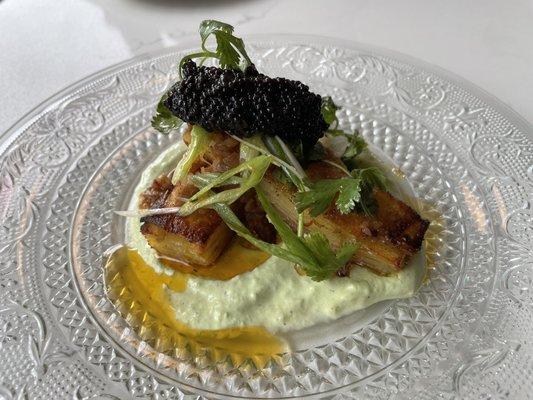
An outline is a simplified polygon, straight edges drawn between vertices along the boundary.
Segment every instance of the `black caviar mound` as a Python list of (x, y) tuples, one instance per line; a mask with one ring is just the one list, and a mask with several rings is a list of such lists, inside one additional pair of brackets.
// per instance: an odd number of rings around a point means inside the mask
[(246, 137), (259, 133), (272, 136), (276, 135), (291, 144), (301, 143), (305, 149), (310, 149), (323, 134), (328, 127), (321, 114), (321, 96), (310, 92), (308, 87), (301, 82), (280, 78), (271, 78), (258, 72), (253, 65), (244, 71), (224, 69), (213, 67), (198, 66), (192, 61), (188, 61), (182, 66), (183, 79), (172, 87), (164, 105), (175, 115), (186, 122), (199, 125), (208, 131), (222, 131), (241, 137)]

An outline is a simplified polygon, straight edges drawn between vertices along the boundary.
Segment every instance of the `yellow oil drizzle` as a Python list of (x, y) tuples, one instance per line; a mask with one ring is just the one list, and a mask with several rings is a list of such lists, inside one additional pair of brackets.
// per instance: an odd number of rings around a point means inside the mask
[(182, 263), (176, 260), (160, 259), (161, 263), (171, 268), (186, 274), (189, 274), (211, 279), (220, 280), (228, 280), (240, 274), (250, 271), (266, 261), (270, 257), (267, 253), (244, 246), (240, 238), (234, 238), (230, 244), (212, 265), (206, 266), (199, 266)]
[(164, 274), (157, 274), (142, 258), (136, 250), (125, 247), (121, 247), (111, 254), (106, 265), (106, 284), (108, 296), (136, 330), (138, 334), (158, 351), (183, 356), (183, 351), (189, 352), (190, 357), (205, 354), (205, 349), (213, 349), (217, 359), (222, 359), (231, 354), (234, 362), (241, 362), (248, 357), (261, 366), (274, 356), (287, 350), (285, 342), (271, 334), (263, 327), (243, 327), (214, 330), (201, 330), (191, 328), (175, 319), (174, 312), (168, 301), (164, 285), (175, 291), (182, 291), (186, 289), (187, 275), (177, 271), (171, 276)]

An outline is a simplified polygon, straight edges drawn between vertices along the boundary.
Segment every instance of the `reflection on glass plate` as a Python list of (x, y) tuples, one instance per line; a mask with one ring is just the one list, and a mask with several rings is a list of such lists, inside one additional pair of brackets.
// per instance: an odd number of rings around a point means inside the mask
[[(358, 129), (376, 152), (406, 178), (401, 190), (409, 195), (422, 216), (432, 221), (425, 246), (425, 256), (431, 268), (428, 281), (413, 298), (383, 302), (330, 323), (289, 334), (294, 351), (266, 358), (248, 357), (215, 348), (204, 348), (185, 336), (164, 333), (165, 325), (151, 320), (150, 313), (130, 302), (127, 291), (118, 294), (104, 285), (104, 250), (124, 240), (124, 222), (112, 210), (126, 209), (144, 167), (180, 138), (178, 134), (163, 137), (147, 129), (155, 101), (176, 77), (176, 63), (188, 47), (169, 49), (133, 60), (92, 77), (66, 90), (33, 112), (3, 137), (0, 176), (0, 360), (0, 394), (10, 399), (25, 395), (72, 399), (145, 397), (165, 399), (197, 394), (207, 397), (290, 397), (350, 395), (367, 398), (434, 398), (439, 394), (446, 398), (525, 397), (531, 381), (533, 347), (527, 334), (533, 327), (533, 213), (531, 207), (533, 184), (533, 143), (528, 135), (532, 129), (495, 100), (448, 74), (395, 54), (348, 43), (306, 37), (278, 36), (247, 40), (250, 54), (262, 71), (304, 81), (316, 92), (331, 94), (342, 107), (340, 122), (345, 128)], [(108, 282), (123, 278), (117, 270)]]

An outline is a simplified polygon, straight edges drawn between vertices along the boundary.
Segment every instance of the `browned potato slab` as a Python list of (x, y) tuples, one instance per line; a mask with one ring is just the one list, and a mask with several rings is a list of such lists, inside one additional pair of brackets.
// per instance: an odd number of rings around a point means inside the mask
[[(146, 217), (142, 219), (141, 233), (145, 236), (149, 244), (161, 255), (197, 265), (208, 265), (213, 263), (227, 245), (233, 236), (233, 232), (227, 227), (215, 211), (208, 209), (201, 209), (184, 218), (173, 214), (157, 215)], [(186, 184), (179, 184), (173, 187), (168, 177), (162, 176), (155, 180), (150, 187), (142, 195), (140, 201), (140, 208), (176, 207), (182, 204), (180, 198), (190, 196), (197, 190), (194, 186)]]
[[(429, 223), (421, 218), (413, 209), (388, 193), (380, 190), (375, 190), (374, 193), (378, 208), (376, 214), (371, 216), (361, 213), (341, 214), (333, 204), (325, 213), (313, 218), (305, 216), (305, 225), (307, 230), (315, 230), (324, 233), (334, 247), (339, 248), (347, 241), (356, 240), (362, 247), (354, 256), (350, 263), (369, 268), (379, 274), (387, 275), (401, 270), (409, 256), (419, 251), (423, 241), (424, 235)], [(294, 191), (275, 178), (274, 174), (268, 172), (261, 185), (273, 203), (289, 224), (296, 225), (297, 216), (293, 201)], [(334, 179), (342, 176), (342, 172), (329, 164), (321, 162), (317, 162), (310, 165), (306, 171), (311, 180), (326, 179)]]

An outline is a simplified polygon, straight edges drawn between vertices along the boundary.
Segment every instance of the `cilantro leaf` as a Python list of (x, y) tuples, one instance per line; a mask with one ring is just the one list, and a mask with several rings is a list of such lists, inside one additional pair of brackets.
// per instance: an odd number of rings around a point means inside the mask
[(172, 114), (170, 110), (166, 107), (164, 103), (168, 96), (165, 94), (161, 99), (157, 105), (156, 112), (151, 121), (152, 127), (158, 131), (164, 134), (169, 134), (171, 131), (176, 130), (183, 124), (183, 121), (179, 118)]
[(362, 151), (366, 149), (367, 144), (357, 131), (352, 134), (347, 133), (343, 130), (338, 128), (339, 122), (336, 113), (340, 108), (333, 102), (332, 98), (328, 96), (324, 96), (322, 99), (322, 106), (321, 110), (324, 121), (329, 125), (333, 125), (326, 133), (331, 136), (341, 136), (347, 139), (348, 143), (344, 153), (342, 156), (342, 161), (350, 168), (355, 168), (355, 159)]
[[(243, 40), (233, 34), (234, 29), (231, 25), (215, 20), (205, 20), (200, 23), (199, 30), (201, 41), (201, 51), (184, 56), (180, 62), (179, 67), (180, 75), (183, 66), (186, 61), (197, 58), (213, 58), (218, 60), (221, 68), (236, 69), (240, 69), (244, 71), (247, 67), (253, 64), (247, 54)], [(216, 44), (216, 50), (210, 50), (207, 46), (208, 40), (210, 36), (214, 36)]]
[(344, 153), (342, 157), (344, 159), (351, 159), (357, 157), (361, 152), (367, 148), (367, 144), (365, 140), (355, 131), (352, 135), (345, 135), (348, 139), (349, 144)]
[(232, 34), (234, 30), (234, 27), (226, 23), (220, 21), (214, 20), (203, 20), (200, 24), (199, 28), (199, 32), (201, 40), (201, 46), (203, 51), (208, 51), (206, 47), (206, 43), (210, 35), (218, 31), (224, 32), (228, 34)]
[(378, 167), (369, 167), (367, 168), (351, 170), (351, 174), (354, 178), (359, 179), (363, 182), (360, 201), (356, 205), (356, 210), (361, 211), (367, 215), (371, 215), (375, 213), (377, 209), (377, 204), (374, 197), (373, 192), (374, 187), (377, 187), (383, 190), (388, 190), (389, 186), (388, 181), (384, 173)]
[(217, 43), (217, 47), (216, 51), (219, 56), (220, 68), (230, 68), (235, 69), (240, 68), (244, 71), (252, 63), (246, 52), (244, 43), (242, 39), (234, 36), (230, 33), (227, 33), (223, 31), (216, 31), (215, 35)]
[(316, 281), (320, 281), (331, 277), (337, 270), (346, 265), (346, 264), (359, 247), (356, 243), (346, 243), (336, 252), (332, 249), (326, 237), (320, 233), (314, 232), (304, 235), (304, 241), (308, 249), (318, 260), (320, 267), (316, 268), (312, 266), (303, 267), (306, 272), (306, 274)]
[(389, 186), (388, 180), (384, 173), (377, 167), (369, 167), (367, 168), (355, 169), (351, 171), (351, 174), (354, 178), (359, 179), (363, 182), (365, 186), (370, 187), (377, 187), (383, 190), (388, 190)]
[(344, 137), (347, 141), (347, 145), (341, 158), (345, 165), (350, 169), (356, 168), (356, 162), (355, 158), (361, 154), (367, 147), (367, 143), (360, 135), (356, 130), (351, 134), (347, 133), (342, 130), (335, 129), (333, 130), (328, 130), (327, 133), (328, 135), (338, 137)]
[(360, 201), (361, 180), (356, 178), (347, 177), (338, 179), (326, 179), (317, 181), (313, 183), (308, 191), (298, 192), (295, 196), (295, 204), (299, 213), (310, 207), (310, 216), (315, 217), (325, 212), (338, 194), (337, 200), (335, 202), (338, 209), (342, 214), (350, 213), (354, 208), (356, 203)]
[(346, 178), (346, 182), (339, 188), (339, 194), (336, 201), (336, 205), (338, 210), (343, 214), (347, 214), (351, 212), (356, 207), (356, 203), (360, 202), (361, 198), (361, 179), (352, 179)]
[(387, 178), (379, 168), (375, 167), (368, 167), (370, 168), (354, 169), (351, 173), (351, 177), (335, 179), (323, 179), (310, 184), (309, 190), (296, 193), (294, 198), (296, 207), (299, 213), (309, 208), (311, 217), (315, 217), (325, 212), (334, 201), (337, 208), (341, 214), (347, 214), (359, 208), (367, 214), (372, 214), (375, 208), (372, 191), (375, 186), (385, 191), (388, 186)]
[(338, 119), (335, 112), (341, 108), (335, 104), (330, 96), (323, 96), (322, 99), (321, 111), (323, 119), (329, 126), (335, 122), (335, 128), (338, 124)]

